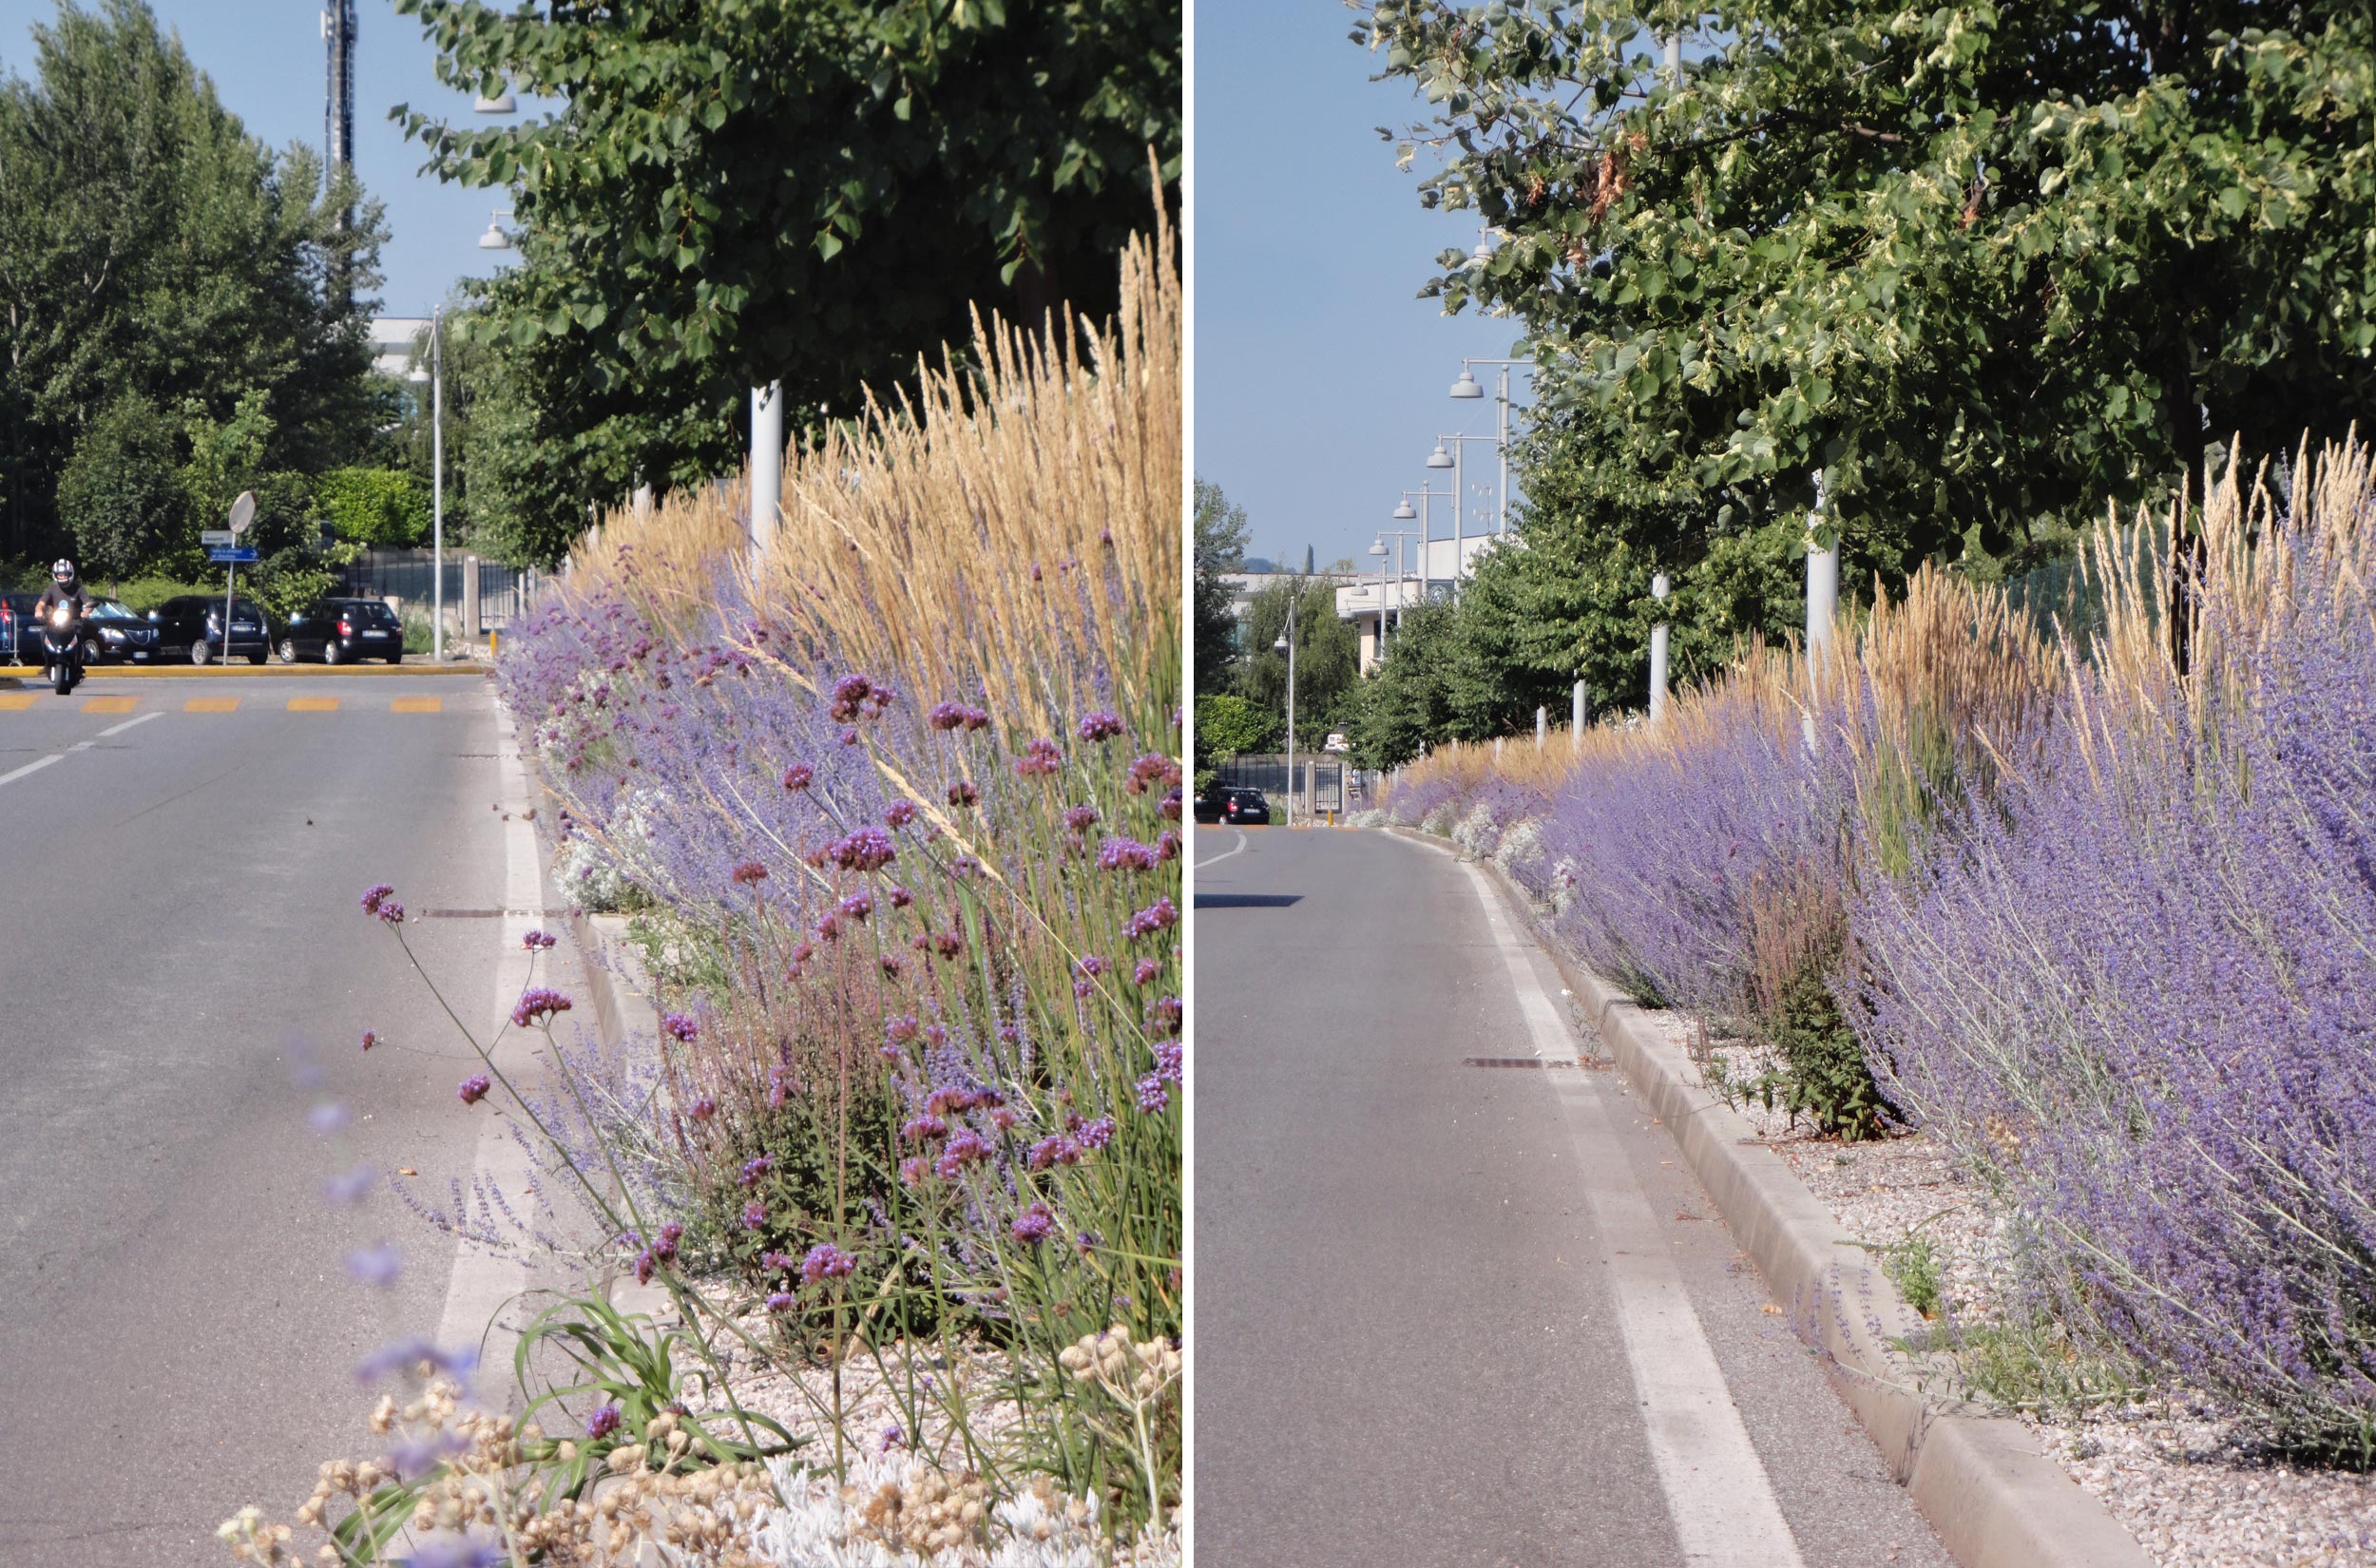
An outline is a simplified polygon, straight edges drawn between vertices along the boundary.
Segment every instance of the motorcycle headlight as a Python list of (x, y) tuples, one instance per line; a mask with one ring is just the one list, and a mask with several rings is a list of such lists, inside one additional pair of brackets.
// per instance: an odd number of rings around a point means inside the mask
[(51, 619), (52, 625), (59, 628), (63, 628), (67, 625), (70, 618), (68, 608), (63, 602), (52, 612)]

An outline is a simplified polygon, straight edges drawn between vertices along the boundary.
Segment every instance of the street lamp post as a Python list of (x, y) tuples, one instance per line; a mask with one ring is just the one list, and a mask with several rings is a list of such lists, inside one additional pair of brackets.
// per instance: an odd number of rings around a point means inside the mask
[(1505, 531), (1508, 487), (1507, 458), (1510, 368), (1516, 365), (1533, 369), (1537, 363), (1531, 359), (1465, 358), (1461, 376), (1450, 388), (1450, 396), (1459, 400), (1474, 400), (1484, 397), (1484, 389), (1472, 376), (1470, 366), (1480, 363), (1499, 366), (1496, 444), (1500, 453), (1500, 491), (1495, 532), (1497, 536)]
[(1389, 553), (1381, 536), (1374, 540), (1369, 553), (1378, 561), (1378, 620), (1373, 640), (1372, 665), (1382, 664), (1385, 654), (1386, 625), (1386, 567), (1385, 559)]
[(1425, 462), (1429, 469), (1452, 468), (1454, 476), (1455, 550), (1453, 564), (1453, 579), (1456, 589), (1465, 565), (1463, 544), (1465, 537), (1465, 445), (1474, 442), (1493, 442), (1495, 437), (1453, 433), (1438, 435), (1436, 448)]
[[(1421, 571), (1423, 601), (1428, 597), (1432, 580), (1430, 558), (1432, 540), (1431, 501), (1447, 497), (1445, 493), (1423, 487), (1417, 489), (1403, 489), (1400, 493), (1402, 498), (1390, 516), (1399, 521), (1421, 521)], [(1420, 497), (1420, 507), (1416, 510), (1409, 505), (1412, 496)], [(1455, 493), (1450, 496), (1456, 503), (1459, 497)]]
[[(1425, 537), (1421, 530), (1395, 529), (1381, 531), (1380, 537), (1394, 537), (1397, 541), (1394, 553), (1395, 566), (1394, 600), (1395, 629), (1398, 635), (1404, 617), (1405, 585), (1408, 578), (1403, 557), (1406, 540), (1415, 536)], [(1406, 515), (1409, 510), (1406, 502), (1397, 511), (1396, 516)]]
[(414, 371), (409, 378), (416, 385), (426, 380), (431, 386), (432, 394), (432, 662), (443, 662), (443, 581), (442, 346), (442, 325), (443, 304), (433, 310), (430, 335), (430, 372)]
[(1287, 736), (1287, 779), (1285, 794), (1287, 805), (1287, 825), (1292, 827), (1293, 821), (1295, 749), (1295, 615), (1298, 604), (1291, 597), (1285, 627), (1274, 645), (1275, 651), (1285, 651), (1288, 660)]

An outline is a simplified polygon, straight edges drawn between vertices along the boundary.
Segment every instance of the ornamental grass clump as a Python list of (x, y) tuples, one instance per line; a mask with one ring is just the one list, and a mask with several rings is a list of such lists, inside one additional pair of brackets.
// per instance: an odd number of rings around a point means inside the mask
[[(655, 1206), (617, 1246), (638, 1276), (680, 1289), (708, 1278), (730, 1282), (723, 1309), (770, 1323), (776, 1354), (824, 1367), (816, 1415), (845, 1463), (842, 1369), (854, 1356), (876, 1360), (912, 1442), (940, 1432), (941, 1458), (989, 1478), (1040, 1472), (1075, 1496), (1098, 1496), (1108, 1530), (1160, 1525), (1178, 1490), (1179, 1402), (1168, 1384), (1119, 1426), (1102, 1391), (1063, 1375), (1061, 1351), (1110, 1327), (1178, 1352), (1182, 1329), (1180, 856), (1178, 296), (1166, 239), (1131, 252), (1120, 321), (1039, 341), (990, 324), (974, 348), (983, 371), (929, 375), (917, 396), (789, 459), (776, 546), (756, 569), (708, 496), (611, 520), (580, 548), (561, 601), (508, 641), (498, 679), (534, 747), (579, 868), (635, 889), (639, 928), (671, 994), (648, 1095), (606, 1134), (606, 1149), (661, 1153), (665, 1176), (634, 1178)], [(1006, 1356), (1011, 1430), (997, 1430), (895, 1348), (948, 1332), (977, 1336)]]
[[(2198, 564), (2170, 560), (2169, 528), (2147, 518), (2099, 543), (2093, 562), (2111, 606), (2105, 631), (2072, 654), (2068, 694), (1988, 803), (1965, 803), (1943, 821), (1908, 881), (1868, 880), (1851, 908), (1862, 977), (1852, 1011), (1889, 1094), (1990, 1181), (2016, 1216), (2024, 1241), (2016, 1255), (2028, 1306), (2091, 1343), (2216, 1397), (2268, 1441), (2366, 1467), (2376, 1458), (2376, 606), (2367, 588), (2367, 529), (2376, 503), (2365, 448), (2301, 456), (2284, 507), (2233, 468), (2205, 500)], [(2184, 638), (2171, 638), (2174, 576)]]

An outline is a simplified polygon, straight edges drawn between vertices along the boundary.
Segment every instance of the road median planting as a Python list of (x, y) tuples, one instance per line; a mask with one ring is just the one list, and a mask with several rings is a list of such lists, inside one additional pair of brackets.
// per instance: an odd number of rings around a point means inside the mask
[[(2003, 1412), (2127, 1527), (2153, 1560), (2256, 1559), (2257, 1540), (2324, 1551), (2359, 1540), (2376, 1426), (2368, 1238), (2376, 1236), (2366, 931), (2376, 926), (2364, 801), (2376, 770), (2366, 713), (2376, 657), (2360, 518), (2376, 491), (2364, 448), (2300, 453), (2282, 496), (2235, 465), (2205, 496), (2195, 542), (2173, 558), (2163, 519), (2105, 526), (2053, 623), (2017, 610), (2000, 591), (1921, 574), (1816, 664), (1756, 650), (1650, 722), (1622, 721), (1537, 746), (1447, 749), (1407, 772), (1388, 809), (1488, 860), (1526, 896), (1627, 1061), (1720, 1197), (1750, 1165), (1824, 1191), (1830, 1255), (1764, 1240), (1751, 1213), (1735, 1221), (1781, 1293), (1832, 1270), (1898, 1316), (1880, 1340), (1920, 1345), (1917, 1418), (1849, 1389), (1919, 1493), (1940, 1411)], [(1984, 1492), (2009, 1444), (1978, 1429), (1954, 1461)], [(1843, 1367), (1898, 1384), (1836, 1332), (1822, 1339)]]
[[(411, 1374), (413, 1401), (382, 1407), (426, 1463), (316, 1491), (300, 1526), (433, 1513), (472, 1486), (591, 1556), (594, 1524), (565, 1501), (609, 1475), (598, 1536), (614, 1560), (642, 1539), (679, 1540), (675, 1503), (698, 1490), (726, 1520), (695, 1561), (798, 1563), (816, 1530), (1003, 1561), (1178, 1563), (1184, 1335), (1182, 1192), (1179, 296), (1168, 235), (1130, 249), (1116, 323), (1053, 348), (993, 323), (968, 360), (928, 376), (920, 400), (791, 456), (773, 547), (754, 568), (739, 521), (707, 489), (611, 517), (578, 546), (564, 590), (505, 640), (497, 679), (556, 851), (551, 876), (591, 957), (623, 941), (636, 950), (575, 998), (533, 971), (501, 1035), (525, 1034), (545, 1081), (530, 1088), (477, 1039), (453, 1091), (463, 1115), (510, 1117), (534, 1155), (535, 1201), (441, 1171), (404, 1176), (405, 1200), (470, 1245), (529, 1254), (575, 1233), (578, 1286), (526, 1329), (523, 1356), (566, 1356), (585, 1373), (578, 1393), (525, 1386), (510, 1425), (471, 1417), (447, 1347), (405, 1347), (385, 1369)], [(376, 886), (364, 908), (413, 951), (402, 889)], [(891, 1498), (867, 1529), (845, 1523), (843, 1486)], [(241, 1543), (274, 1539), (257, 1515), (229, 1527)], [(538, 966), (554, 937), (528, 932)]]

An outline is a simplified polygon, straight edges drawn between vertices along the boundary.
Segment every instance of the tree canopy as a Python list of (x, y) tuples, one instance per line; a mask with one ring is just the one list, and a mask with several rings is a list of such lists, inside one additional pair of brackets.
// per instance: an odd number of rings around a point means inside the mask
[[(2049, 559), (2107, 507), (2164, 496), (2224, 438), (2276, 454), (2376, 413), (2376, 14), (2361, 0), (2051, 0), (1909, 7), (1861, 0), (1743, 0), (1701, 9), (1605, 0), (1462, 8), (1433, 0), (1374, 0), (1354, 37), (1425, 95), (1428, 119), (1402, 138), (1406, 161), (1429, 160), (1422, 201), (1477, 212), (1495, 238), (1488, 262), (1447, 251), (1423, 293), (1513, 318), (1540, 361), (1535, 419), (1523, 451), (1525, 549), (1496, 566), (1529, 629), (1513, 636), (1510, 658), (1542, 679), (1614, 669), (1616, 647), (1638, 645), (1653, 568), (1675, 574), (1678, 676), (1741, 630), (1794, 630), (1814, 469), (1825, 469), (1846, 587), (1936, 558), (1989, 577)], [(1682, 43), (1679, 70), (1663, 65), (1666, 37)]]
[(1217, 485), (1200, 478), (1195, 481), (1192, 550), (1194, 573), (1193, 647), (1196, 688), (1199, 693), (1220, 691), (1230, 682), (1236, 656), (1235, 641), (1236, 620), (1231, 608), (1231, 592), (1223, 575), (1239, 570), (1252, 534), (1244, 508), (1231, 502)]
[(479, 0), (398, 0), (436, 41), (443, 78), (460, 88), (513, 87), (564, 100), (557, 115), (505, 128), (457, 128), (400, 105), (395, 113), (448, 180), (512, 189), (522, 264), (482, 287), (478, 318), (522, 393), (508, 403), (514, 431), (550, 468), (508, 478), (512, 530), (548, 556), (578, 530), (588, 499), (616, 500), (638, 482), (690, 484), (736, 465), (748, 388), (782, 381), (791, 429), (856, 411), (861, 385), (889, 391), (943, 344), (970, 340), (969, 311), (990, 305), (1031, 319), (1063, 303), (1095, 316), (1112, 309), (1121, 244), (1154, 218), (1150, 147), (1171, 201), (1181, 148), (1179, 0), (666, 0), (632, 7), (501, 10)]
[[(0, 551), (39, 557), (78, 544), (127, 572), (159, 552), (194, 549), (196, 529), (221, 522), (163, 502), (164, 488), (128, 467), (168, 462), (179, 485), (196, 424), (228, 426), (252, 400), (267, 430), (252, 465), (259, 472), (316, 473), (367, 447), (392, 398), (370, 375), (367, 322), (383, 229), (379, 209), (343, 178), (325, 188), (320, 160), (301, 144), (276, 155), (249, 135), (141, 0), (107, 0), (88, 10), (67, 0), (49, 24), (33, 28), (34, 74), (0, 81)], [(353, 294), (330, 286), (336, 270)]]

